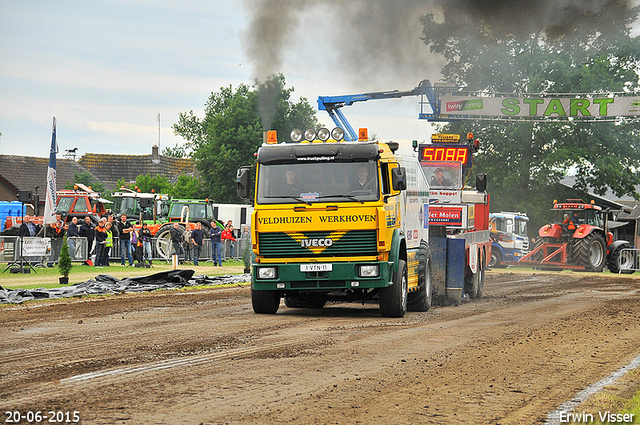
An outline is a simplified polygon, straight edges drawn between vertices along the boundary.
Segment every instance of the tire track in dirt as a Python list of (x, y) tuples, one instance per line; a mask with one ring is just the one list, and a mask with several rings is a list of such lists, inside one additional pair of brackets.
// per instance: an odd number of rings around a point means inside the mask
[[(0, 336), (18, 344), (15, 327), (24, 327), (23, 334), (39, 336), (17, 351), (44, 362), (39, 380), (19, 379), (29, 376), (29, 362), (5, 358), (4, 368), (15, 369), (11, 389), (0, 374), (0, 406), (10, 409), (58, 407), (82, 411), (83, 422), (90, 423), (285, 423), (323, 424), (328, 423), (536, 423), (573, 394), (617, 369), (629, 356), (635, 356), (640, 338), (640, 320), (635, 312), (640, 298), (640, 280), (592, 274), (488, 274), (484, 298), (455, 307), (435, 308), (426, 313), (411, 313), (400, 320), (381, 318), (377, 309), (369, 306), (331, 305), (322, 310), (286, 309), (274, 316), (253, 315), (246, 287), (224, 295), (210, 292), (176, 296), (161, 293), (89, 303), (79, 308), (72, 302), (31, 313), (19, 308), (3, 318)], [(86, 349), (47, 355), (46, 348), (51, 340), (63, 347), (65, 338), (76, 343), (86, 337)], [(50, 316), (58, 329), (48, 333), (37, 329)], [(124, 315), (128, 321), (109, 320)], [(71, 366), (56, 369), (58, 362)], [(84, 359), (93, 359), (94, 363), (83, 364)]]

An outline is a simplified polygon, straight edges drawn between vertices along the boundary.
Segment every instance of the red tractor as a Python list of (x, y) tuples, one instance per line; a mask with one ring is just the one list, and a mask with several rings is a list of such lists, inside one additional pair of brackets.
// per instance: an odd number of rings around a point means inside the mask
[(634, 257), (629, 242), (622, 240), (613, 241), (613, 234), (608, 230), (607, 214), (597, 205), (585, 203), (582, 199), (568, 199), (566, 203), (559, 203), (555, 202), (552, 209), (555, 213), (554, 221), (542, 227), (538, 232), (539, 237), (532, 251), (519, 262), (540, 265), (550, 269), (560, 269), (564, 268), (600, 272), (607, 266), (612, 273), (634, 273)]

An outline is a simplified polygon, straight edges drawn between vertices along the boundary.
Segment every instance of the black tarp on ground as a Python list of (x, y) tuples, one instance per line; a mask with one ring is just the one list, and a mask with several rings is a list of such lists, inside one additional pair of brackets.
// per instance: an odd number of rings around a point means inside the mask
[(0, 287), (0, 304), (11, 303), (20, 303), (31, 300), (64, 298), (88, 295), (146, 292), (161, 289), (174, 289), (188, 286), (211, 285), (217, 285), (250, 282), (250, 274), (238, 275), (229, 275), (209, 277), (205, 275), (194, 276), (194, 270), (171, 270), (150, 275), (119, 279), (109, 275), (101, 274), (90, 280), (65, 287), (55, 288), (20, 289), (7, 289)]

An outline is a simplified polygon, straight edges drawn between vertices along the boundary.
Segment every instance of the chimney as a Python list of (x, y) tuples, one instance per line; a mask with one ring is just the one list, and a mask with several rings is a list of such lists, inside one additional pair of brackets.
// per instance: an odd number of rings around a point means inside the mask
[(155, 144), (152, 148), (152, 160), (157, 160), (159, 156), (159, 147), (156, 145)]

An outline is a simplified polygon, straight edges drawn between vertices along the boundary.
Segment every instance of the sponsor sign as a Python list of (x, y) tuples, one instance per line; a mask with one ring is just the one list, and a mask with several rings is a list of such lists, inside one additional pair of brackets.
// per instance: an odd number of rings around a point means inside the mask
[(461, 206), (455, 207), (450, 206), (446, 207), (434, 205), (429, 205), (429, 225), (440, 225), (460, 227), (463, 225), (463, 216), (464, 207)]
[(24, 237), (23, 240), (22, 255), (26, 257), (40, 257), (45, 256), (50, 248), (51, 244), (51, 238), (28, 237)]
[(584, 120), (608, 118), (623, 116), (640, 116), (640, 97), (634, 96), (606, 97), (597, 97), (593, 95), (581, 94), (576, 94), (575, 97), (478, 97), (452, 96), (446, 95), (440, 97), (442, 106), (441, 115), (488, 116), (507, 118), (540, 119), (567, 119)]

